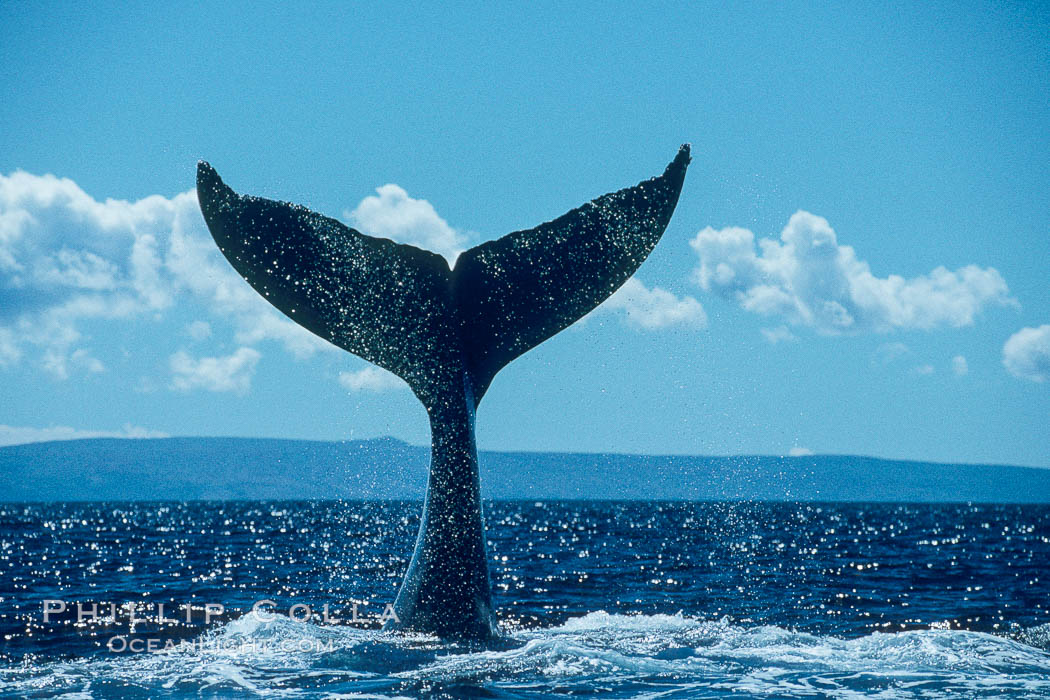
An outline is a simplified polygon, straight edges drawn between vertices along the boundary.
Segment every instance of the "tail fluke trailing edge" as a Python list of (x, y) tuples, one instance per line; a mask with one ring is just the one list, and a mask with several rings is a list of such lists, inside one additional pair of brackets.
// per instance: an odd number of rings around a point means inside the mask
[(208, 226), (220, 249), (240, 274), (273, 305), (313, 333), (404, 378), (427, 407), (439, 398), (460, 367), (469, 374), (476, 402), (480, 400), (497, 372), (513, 359), (575, 322), (606, 299), (634, 273), (661, 237), (676, 206), (690, 156), (687, 144), (662, 175), (597, 199), (550, 222), (476, 246), (460, 255), (452, 271), (442, 257), (416, 247), (362, 234), (340, 222), (292, 204), (236, 194), (205, 161), (198, 164), (197, 195)]

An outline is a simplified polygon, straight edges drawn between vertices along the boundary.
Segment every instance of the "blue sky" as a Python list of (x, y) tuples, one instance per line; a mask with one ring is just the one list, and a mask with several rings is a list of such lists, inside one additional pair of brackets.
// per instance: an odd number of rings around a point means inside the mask
[(0, 442), (95, 434), (233, 435), (336, 439), (392, 435), (418, 444), (428, 440), (425, 412), (403, 385), (347, 354), (313, 340), (256, 299), (213, 248), (193, 199), (195, 162), (207, 158), (237, 191), (302, 203), (368, 231), (449, 252), (548, 220), (596, 196), (659, 174), (683, 141), (693, 143), (693, 161), (677, 211), (660, 245), (624, 291), (590, 317), (505, 368), (479, 410), (478, 433), (482, 448), (716, 454), (858, 453), (895, 458), (1050, 465), (1050, 12), (1045, 5), (925, 4), (917, 7), (675, 4), (638, 8), (592, 4), (415, 6), (386, 3), (295, 6), (237, 3), (199, 7), (5, 3), (0, 8), (0, 283)]

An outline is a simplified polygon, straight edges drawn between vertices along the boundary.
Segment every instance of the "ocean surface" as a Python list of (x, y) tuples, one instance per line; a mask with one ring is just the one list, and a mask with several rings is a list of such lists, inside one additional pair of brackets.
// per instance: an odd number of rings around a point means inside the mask
[(624, 698), (788, 697), (895, 698), (1050, 697), (1050, 506), (775, 503), (497, 502), (486, 505), (493, 589), (507, 639), (492, 649), (471, 648), (417, 635), (389, 635), (376, 630), (386, 605), (394, 600), (414, 542), (420, 504), (399, 502), (244, 502), (0, 504), (0, 697), (139, 698), (191, 697), (370, 698), (403, 697), (529, 698), (555, 695)]

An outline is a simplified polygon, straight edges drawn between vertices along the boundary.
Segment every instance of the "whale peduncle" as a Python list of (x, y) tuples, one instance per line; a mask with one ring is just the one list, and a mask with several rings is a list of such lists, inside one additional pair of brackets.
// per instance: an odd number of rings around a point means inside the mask
[(394, 606), (398, 621), (388, 623), (388, 630), (405, 628), (428, 631), (444, 638), (482, 640), (497, 636), (498, 630), (491, 596), (475, 435), (475, 401), (469, 377), (464, 371), (458, 387), (450, 388), (445, 400), (428, 408), (431, 430), (431, 462), (421, 522), (412, 558)]

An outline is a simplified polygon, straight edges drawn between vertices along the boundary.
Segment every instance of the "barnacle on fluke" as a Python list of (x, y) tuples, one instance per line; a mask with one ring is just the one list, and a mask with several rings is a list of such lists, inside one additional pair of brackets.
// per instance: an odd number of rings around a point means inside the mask
[(632, 275), (660, 239), (676, 206), (689, 160), (689, 145), (684, 145), (663, 175), (598, 198), (547, 223), (476, 246), (460, 255), (452, 270), (442, 256), (411, 246), (362, 234), (340, 222), (292, 204), (236, 194), (205, 161), (198, 164), (197, 185), (200, 206), (215, 241), (236, 270), (274, 306), (317, 335), (402, 377), (427, 409), (432, 429), (432, 458), (422, 521), (414, 553), (394, 607), (398, 620), (391, 625), (457, 639), (486, 639), (499, 634), (492, 604), (485, 543), (474, 427), (476, 409), (497, 372), (512, 360), (562, 330), (603, 302)]

